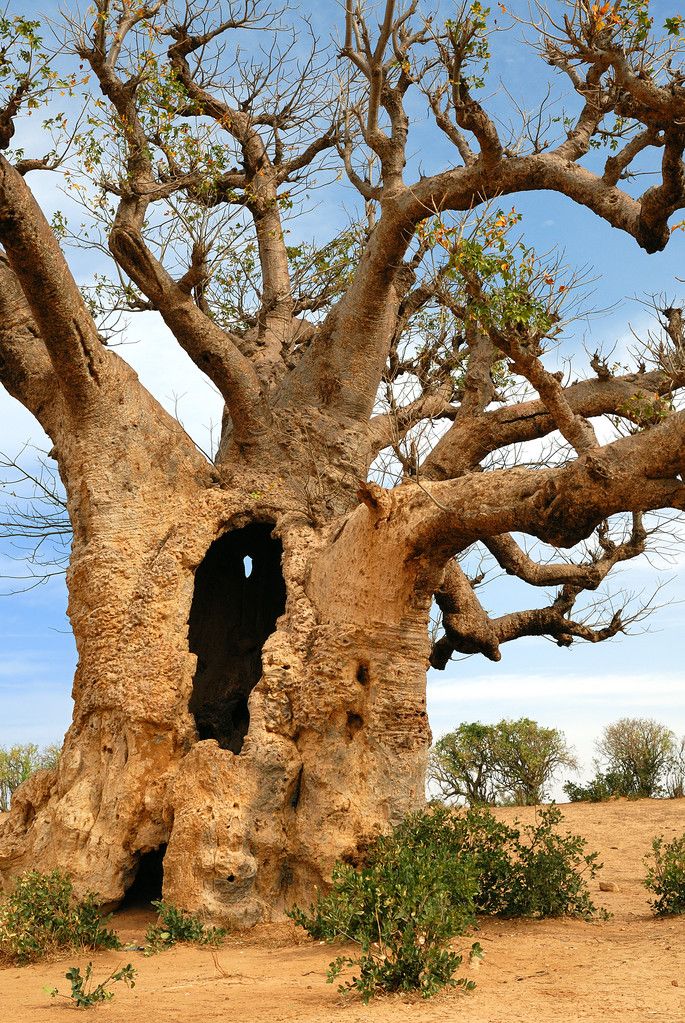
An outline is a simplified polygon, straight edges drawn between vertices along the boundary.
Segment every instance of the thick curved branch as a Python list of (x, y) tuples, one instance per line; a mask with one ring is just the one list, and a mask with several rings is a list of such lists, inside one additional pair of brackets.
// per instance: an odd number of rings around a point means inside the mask
[(240, 448), (254, 446), (267, 431), (269, 416), (256, 373), (250, 361), (242, 355), (230, 336), (199, 308), (184, 286), (174, 281), (145, 245), (140, 231), (146, 203), (122, 199), (110, 236), (110, 248), (117, 261), (159, 312), (180, 344), (195, 363), (217, 386), (229, 407), (234, 428), (233, 437)]
[(664, 247), (669, 236), (668, 217), (671, 211), (664, 211), (659, 224), (652, 214), (646, 221), (640, 201), (603, 182), (601, 177), (584, 168), (548, 153), (524, 157), (505, 157), (487, 169), (481, 161), (425, 179), (386, 200), (381, 217), (368, 242), (366, 252), (346, 296), (332, 312), (320, 336), (320, 346), (314, 345), (307, 365), (332, 409), (337, 406), (356, 417), (369, 416), (392, 340), (397, 313), (405, 285), (402, 280), (403, 258), (418, 223), (437, 211), (448, 209), (465, 211), (489, 199), (518, 192), (546, 189), (559, 192), (592, 210), (612, 225), (629, 233), (650, 252)]
[[(484, 413), (479, 417), (457, 420), (437, 444), (422, 466), (422, 478), (427, 479), (447, 479), (476, 468), (489, 453), (507, 445), (539, 439), (559, 428), (543, 400), (534, 400)], [(588, 418), (624, 411), (628, 403), (637, 396), (653, 399), (655, 395), (670, 394), (676, 387), (685, 384), (685, 369), (676, 374), (654, 369), (654, 371), (578, 382), (563, 389), (564, 400), (573, 415)]]
[(47, 350), (17, 279), (4, 256), (0, 255), (0, 381), (7, 391), (35, 416), (46, 431), (54, 438), (56, 424), (64, 413), (58, 380)]
[(91, 46), (81, 43), (79, 51), (81, 57), (88, 61), (99, 82), (103, 94), (110, 100), (122, 124), (127, 148), (127, 178), (109, 239), (110, 250), (119, 264), (160, 313), (179, 343), (202, 371), (217, 385), (231, 410), (235, 440), (240, 449), (254, 446), (266, 432), (269, 418), (255, 369), (241, 353), (231, 337), (197, 306), (191, 297), (184, 281), (176, 282), (153, 255), (144, 241), (143, 226), (147, 208), (158, 190), (154, 177), (147, 138), (139, 117), (136, 102), (137, 79), (121, 82), (113, 69), (121, 33), (115, 35), (112, 47), (108, 52), (104, 32), (107, 10), (101, 3)]
[(629, 234), (648, 252), (661, 251), (666, 245), (670, 236), (668, 221), (672, 213), (685, 205), (685, 187), (680, 187), (676, 164), (667, 193), (656, 186), (637, 199), (588, 169), (549, 152), (518, 157), (506, 156), (488, 168), (487, 176), (481, 162), (462, 168), (446, 171), (424, 179), (411, 188), (412, 201), (407, 200), (405, 211), (410, 222), (417, 223), (431, 213), (443, 210), (465, 210), (475, 203), (516, 192), (547, 190), (558, 192), (591, 210), (611, 225)]
[(620, 512), (666, 508), (685, 509), (685, 412), (674, 412), (659, 425), (591, 451), (560, 467), (536, 470), (519, 468), (467, 474), (443, 483), (423, 483), (417, 493), (412, 487), (405, 512), (398, 512), (416, 553), (429, 549), (434, 553), (455, 554), (476, 540), (509, 532), (522, 531), (559, 547), (570, 547), (587, 538), (602, 521)]
[(499, 640), (491, 620), (479, 602), (469, 580), (457, 562), (453, 560), (447, 566), (440, 588), (435, 592), (435, 599), (442, 613), (445, 636), (435, 643), (429, 661), (434, 668), (443, 669), (454, 651), (466, 654), (479, 653), (494, 661), (500, 661)]
[(69, 269), (49, 224), (21, 175), (4, 157), (0, 155), (0, 242), (4, 246), (9, 264), (19, 284), (49, 355), (62, 391), (73, 409), (82, 412), (93, 399), (100, 394), (107, 376), (107, 354), (99, 339), (97, 329)]
[(590, 563), (538, 563), (528, 556), (509, 535), (486, 538), (483, 543), (507, 573), (535, 586), (558, 586), (563, 587), (549, 607), (515, 612), (492, 619), (481, 606), (468, 579), (454, 560), (449, 563), (443, 582), (435, 596), (443, 617), (444, 635), (435, 642), (430, 658), (432, 666), (443, 670), (454, 652), (465, 654), (480, 653), (494, 661), (501, 660), (500, 644), (525, 636), (551, 636), (561, 645), (570, 645), (574, 638), (597, 642), (611, 637), (624, 629), (626, 623), (620, 613), (614, 613), (606, 627), (598, 628), (572, 620), (571, 614), (579, 595), (586, 590), (595, 590), (617, 564), (638, 556), (645, 551), (646, 535), (640, 514), (635, 512), (630, 536), (618, 544), (611, 540), (606, 523), (601, 524), (598, 531), (599, 550)]

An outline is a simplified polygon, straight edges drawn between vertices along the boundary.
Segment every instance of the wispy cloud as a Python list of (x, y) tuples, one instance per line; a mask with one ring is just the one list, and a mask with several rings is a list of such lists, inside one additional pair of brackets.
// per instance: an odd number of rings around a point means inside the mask
[(568, 705), (578, 701), (601, 702), (611, 700), (649, 705), (662, 701), (672, 706), (674, 701), (680, 701), (685, 712), (685, 672), (653, 675), (644, 673), (631, 675), (622, 673), (611, 675), (507, 674), (486, 674), (466, 679), (450, 678), (432, 683), (429, 688), (430, 701), (436, 707), (446, 704), (469, 704), (486, 702), (490, 705), (501, 701), (532, 700)]

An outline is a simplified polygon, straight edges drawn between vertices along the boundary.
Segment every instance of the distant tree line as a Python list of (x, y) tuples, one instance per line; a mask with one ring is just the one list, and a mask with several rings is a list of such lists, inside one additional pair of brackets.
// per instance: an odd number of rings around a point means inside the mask
[[(494, 724), (464, 723), (438, 740), (430, 751), (428, 775), (429, 791), (448, 803), (467, 803), (471, 805), (536, 805), (549, 799), (551, 784), (562, 768), (578, 771), (578, 765), (574, 752), (559, 729), (540, 726), (537, 722), (525, 717), (517, 720), (504, 719)], [(685, 738), (679, 740), (671, 729), (649, 718), (623, 718), (605, 727), (595, 746), (594, 775), (585, 785), (567, 781), (564, 790), (570, 801), (598, 801), (614, 797), (682, 797), (685, 793)]]
[[(503, 719), (494, 724), (464, 723), (440, 738), (431, 748), (428, 769), (429, 792), (447, 803), (465, 803), (471, 805), (537, 805), (550, 799), (552, 784), (562, 768), (576, 772), (579, 766), (574, 751), (568, 744), (562, 731), (523, 717), (516, 720)], [(685, 737), (679, 739), (670, 728), (652, 719), (642, 718), (623, 718), (605, 727), (595, 745), (594, 776), (581, 785), (568, 779), (562, 788), (570, 801), (600, 801), (615, 797), (644, 798), (661, 797), (680, 798), (685, 796)], [(57, 745), (40, 746), (29, 743), (0, 748), (0, 813), (9, 810), (12, 793), (37, 770), (55, 767), (61, 750)]]

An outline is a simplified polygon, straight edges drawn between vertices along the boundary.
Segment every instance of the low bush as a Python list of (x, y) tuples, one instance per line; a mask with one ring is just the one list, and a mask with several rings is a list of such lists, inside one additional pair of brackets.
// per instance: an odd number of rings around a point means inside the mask
[[(366, 864), (359, 869), (341, 863), (335, 867), (331, 892), (320, 896), (308, 913), (296, 907), (289, 915), (313, 937), (330, 941), (341, 938), (355, 943), (360, 949), (356, 957), (340, 956), (329, 965), (328, 981), (333, 981), (346, 966), (357, 966), (360, 972), (338, 989), (342, 992), (356, 990), (365, 1002), (379, 992), (418, 991), (426, 998), (448, 984), (470, 989), (474, 983), (453, 977), (463, 958), (449, 947), (451, 939), (463, 933), (475, 920), (474, 897), (477, 888), (472, 863), (445, 855), (440, 843), (452, 817), (446, 809), (433, 812), (412, 815), (392, 834), (379, 838), (370, 852)], [(471, 955), (478, 955), (481, 948), (472, 945)]]
[(443, 829), (443, 854), (472, 863), (477, 886), (473, 904), (479, 914), (506, 917), (538, 917), (575, 916), (588, 919), (600, 912), (591, 900), (587, 881), (595, 877), (601, 866), (597, 861), (598, 853), (585, 853), (586, 842), (582, 837), (558, 831), (564, 817), (558, 807), (552, 806), (536, 813), (536, 823), (522, 827), (516, 822), (510, 826), (499, 820), (486, 808), (471, 808), (459, 816), (454, 815), (451, 825)]
[(595, 878), (602, 865), (598, 863), (598, 852), (585, 852), (586, 840), (570, 833), (563, 834), (556, 830), (563, 820), (562, 811), (553, 806), (540, 812), (536, 823), (524, 827), (521, 832), (515, 825), (509, 844), (511, 871), (506, 901), (497, 915), (509, 917), (525, 916), (542, 918), (547, 917), (572, 916), (590, 919), (597, 915), (606, 916), (591, 900), (587, 881)]
[(619, 771), (598, 772), (584, 785), (578, 785), (569, 780), (565, 784), (563, 788), (570, 802), (586, 801), (591, 802), (602, 802), (613, 798), (626, 797), (636, 798), (635, 787), (627, 777)]
[(648, 870), (644, 883), (648, 890), (658, 897), (649, 903), (655, 913), (660, 916), (672, 915), (685, 913), (685, 834), (666, 843), (663, 836), (655, 837), (652, 842), (652, 851), (645, 859)]
[(92, 893), (80, 901), (75, 900), (71, 879), (56, 869), (45, 875), (35, 869), (21, 875), (5, 903), (0, 906), (0, 960), (22, 965), (66, 949), (100, 948), (117, 949), (121, 945), (115, 932), (105, 926), (109, 918), (103, 918), (96, 898)]
[(151, 902), (159, 915), (159, 923), (155, 926), (148, 928), (146, 935), (149, 953), (159, 952), (178, 943), (187, 943), (203, 945), (217, 945), (227, 933), (225, 929), (207, 926), (198, 917), (161, 900)]
[[(542, 810), (535, 825), (508, 827), (485, 808), (472, 808), (459, 815), (441, 806), (408, 816), (389, 836), (380, 837), (369, 851), (365, 865), (358, 869), (344, 864), (336, 865), (331, 889), (306, 911), (296, 907), (289, 915), (314, 938), (330, 941), (344, 938), (360, 948), (356, 957), (340, 956), (329, 965), (330, 982), (347, 966), (357, 966), (359, 972), (339, 990), (357, 990), (365, 1001), (378, 992), (418, 990), (427, 998), (446, 984), (472, 989), (474, 983), (454, 976), (463, 959), (449, 944), (476, 922), (476, 914), (537, 917), (571, 915), (590, 918), (599, 912), (590, 898), (587, 882), (599, 870), (596, 853), (586, 854), (583, 838), (555, 830), (563, 818), (557, 807)], [(482, 954), (478, 944), (471, 946), (471, 956)]]

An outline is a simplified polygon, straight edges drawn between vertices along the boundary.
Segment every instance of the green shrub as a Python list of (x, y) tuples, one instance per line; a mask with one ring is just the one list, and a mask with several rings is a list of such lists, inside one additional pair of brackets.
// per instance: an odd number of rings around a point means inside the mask
[(585, 853), (586, 842), (580, 836), (559, 832), (558, 827), (564, 819), (560, 810), (553, 806), (538, 812), (535, 823), (521, 828), (518, 822), (509, 827), (484, 808), (471, 808), (453, 819), (451, 824), (443, 829), (440, 843), (444, 855), (472, 862), (477, 885), (473, 903), (478, 914), (517, 917), (577, 916), (589, 919), (599, 911), (591, 900), (587, 882), (595, 877), (601, 866), (597, 863), (598, 853)]
[(590, 802), (601, 802), (620, 797), (635, 797), (636, 794), (631, 780), (619, 771), (598, 772), (586, 785), (577, 785), (569, 780), (564, 784), (564, 791), (571, 802), (585, 801)]
[(589, 919), (598, 914), (604, 915), (591, 900), (587, 880), (594, 879), (601, 866), (597, 861), (598, 852), (585, 853), (586, 839), (570, 833), (562, 834), (555, 829), (564, 819), (558, 807), (553, 806), (539, 812), (537, 823), (523, 827), (522, 833), (514, 826), (510, 845), (511, 881), (506, 902), (498, 915), (510, 917), (547, 917), (574, 916)]
[(685, 834), (666, 843), (663, 836), (655, 837), (652, 842), (652, 853), (645, 860), (648, 870), (644, 883), (648, 890), (652, 891), (657, 897), (649, 902), (655, 913), (661, 916), (685, 913)]
[[(463, 933), (475, 920), (473, 899), (476, 886), (471, 862), (444, 855), (439, 842), (450, 825), (450, 813), (444, 809), (410, 816), (393, 834), (379, 838), (360, 870), (340, 863), (335, 866), (331, 892), (320, 896), (308, 912), (295, 908), (289, 915), (313, 937), (330, 941), (341, 938), (353, 942), (360, 948), (356, 957), (340, 956), (329, 965), (328, 981), (334, 980), (345, 966), (358, 966), (359, 972), (339, 990), (357, 990), (365, 1002), (379, 992), (418, 991), (426, 998), (447, 984), (472, 989), (474, 983), (453, 977), (463, 958), (450, 948), (450, 939)], [(480, 955), (480, 947), (474, 944), (470, 954)]]
[(150, 953), (159, 952), (180, 942), (204, 945), (217, 945), (227, 933), (225, 929), (206, 926), (198, 917), (161, 900), (151, 902), (159, 915), (159, 923), (146, 931), (146, 938)]
[[(453, 977), (463, 959), (449, 947), (451, 939), (464, 933), (475, 921), (475, 914), (538, 917), (569, 915), (592, 918), (598, 911), (590, 898), (587, 882), (599, 870), (596, 853), (585, 854), (585, 842), (581, 837), (557, 832), (563, 816), (556, 806), (542, 811), (534, 825), (513, 828), (497, 820), (487, 808), (472, 808), (458, 815), (441, 806), (408, 816), (391, 834), (377, 840), (360, 869), (339, 863), (335, 868), (331, 890), (306, 911), (295, 907), (289, 915), (314, 938), (328, 940), (345, 939), (360, 946), (357, 957), (341, 956), (329, 966), (329, 980), (333, 980), (345, 966), (357, 966), (360, 972), (340, 990), (357, 990), (366, 1001), (376, 992), (417, 990), (427, 997), (448, 983), (471, 988), (473, 984)], [(472, 954), (479, 954), (479, 946), (472, 946)]]
[(74, 900), (72, 883), (69, 877), (56, 870), (46, 874), (33, 870), (20, 876), (14, 889), (0, 908), (0, 960), (23, 964), (34, 961), (59, 950), (73, 948), (120, 948), (120, 943), (115, 933), (105, 926), (108, 918), (103, 919), (95, 895), (89, 894), (81, 901)]
[(113, 998), (115, 994), (106, 988), (107, 984), (122, 981), (132, 989), (135, 985), (136, 970), (130, 963), (114, 971), (100, 983), (93, 987), (92, 974), (92, 962), (89, 962), (82, 977), (79, 967), (73, 966), (66, 972), (65, 977), (70, 983), (71, 989), (69, 996), (61, 994), (57, 988), (46, 988), (47, 993), (53, 998), (60, 997), (71, 1001), (76, 1008), (89, 1008)]

